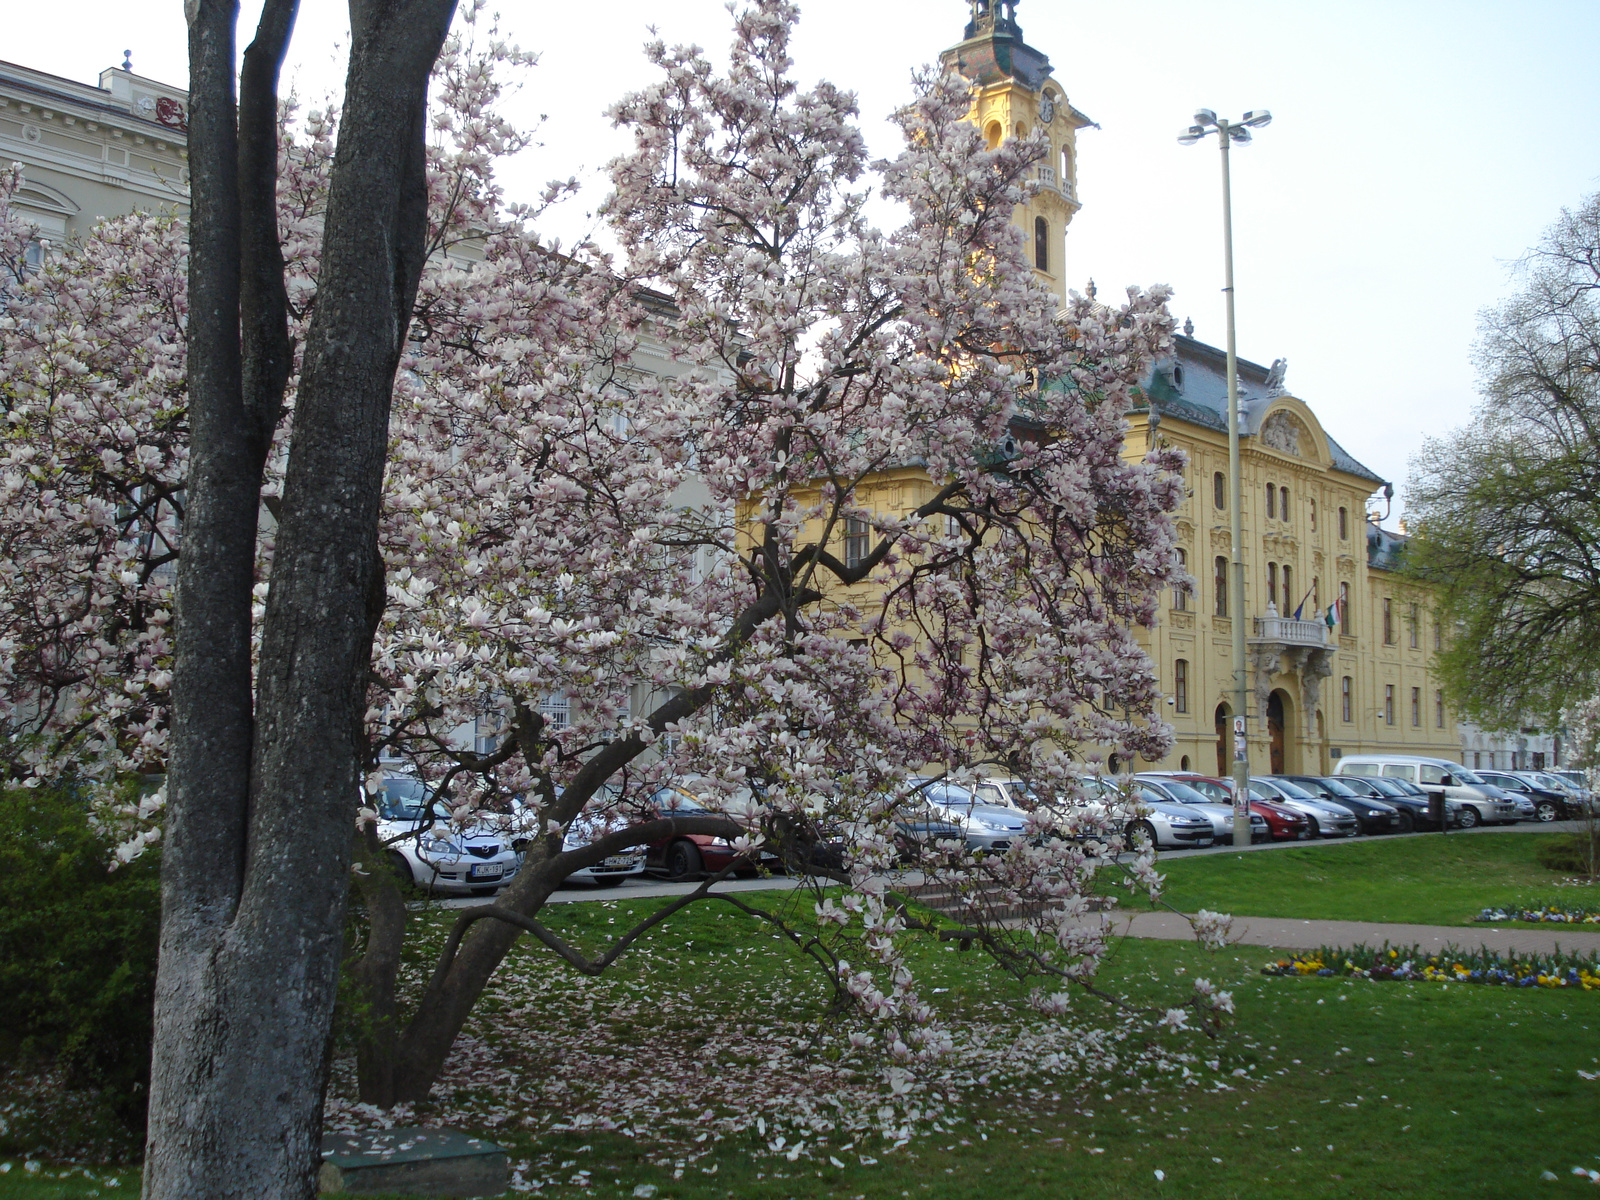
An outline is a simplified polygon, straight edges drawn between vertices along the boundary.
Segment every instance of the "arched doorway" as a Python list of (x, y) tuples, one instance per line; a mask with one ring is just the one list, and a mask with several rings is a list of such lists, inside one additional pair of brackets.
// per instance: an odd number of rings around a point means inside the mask
[(1269, 696), (1266, 713), (1268, 734), (1270, 743), (1270, 773), (1283, 774), (1289, 770), (1287, 740), (1285, 731), (1288, 723), (1290, 705), (1284, 691), (1276, 690)]
[(1217, 777), (1226, 779), (1231, 776), (1230, 727), (1232, 714), (1230, 706), (1225, 703), (1218, 705), (1215, 711), (1216, 748), (1217, 756)]

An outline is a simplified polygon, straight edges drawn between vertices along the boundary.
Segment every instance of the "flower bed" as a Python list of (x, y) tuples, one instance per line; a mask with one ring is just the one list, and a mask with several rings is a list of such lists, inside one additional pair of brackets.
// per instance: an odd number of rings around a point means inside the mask
[(1483, 949), (1464, 951), (1452, 948), (1431, 955), (1416, 947), (1393, 947), (1324, 948), (1279, 958), (1263, 966), (1263, 975), (1365, 978), (1374, 981), (1465, 983), (1522, 987), (1579, 988), (1585, 991), (1600, 991), (1600, 962), (1591, 962), (1570, 954), (1502, 956)]
[(1600, 910), (1587, 908), (1552, 904), (1536, 904), (1501, 909), (1495, 908), (1484, 908), (1473, 920), (1477, 922), (1488, 923), (1515, 921), (1540, 923), (1589, 924), (1600, 925)]

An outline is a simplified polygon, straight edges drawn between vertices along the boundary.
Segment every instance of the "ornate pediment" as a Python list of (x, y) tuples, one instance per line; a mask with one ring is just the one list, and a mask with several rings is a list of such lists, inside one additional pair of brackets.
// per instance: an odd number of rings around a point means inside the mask
[(1310, 447), (1311, 441), (1309, 430), (1297, 417), (1285, 410), (1279, 409), (1268, 416), (1262, 424), (1258, 436), (1260, 444), (1270, 449), (1296, 457), (1302, 456)]

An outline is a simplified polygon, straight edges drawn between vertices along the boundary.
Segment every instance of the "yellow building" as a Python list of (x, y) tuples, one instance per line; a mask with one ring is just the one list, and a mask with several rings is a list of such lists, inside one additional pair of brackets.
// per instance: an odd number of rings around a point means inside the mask
[(1180, 448), (1188, 457), (1188, 499), (1175, 515), (1185, 562), (1196, 586), (1170, 592), (1147, 646), (1157, 666), (1177, 743), (1162, 767), (1226, 774), (1228, 763), (1222, 733), (1232, 713), (1232, 621), (1247, 620), (1250, 752), (1253, 772), (1327, 773), (1342, 753), (1394, 752), (1460, 759), (1460, 741), (1432, 663), (1441, 636), (1425, 594), (1395, 570), (1403, 540), (1367, 518), (1369, 501), (1388, 484), (1352, 457), (1325, 431), (1308, 405), (1286, 389), (1283, 361), (1268, 368), (1239, 359), (1245, 596), (1228, 596), (1230, 533), (1225, 354), (1189, 336), (1178, 336), (1173, 357), (1157, 365), (1145, 388), (1145, 406), (1132, 417), (1126, 454), (1140, 457), (1157, 444)]
[(941, 54), (942, 65), (975, 82), (972, 120), (982, 130), (991, 150), (1007, 138), (1041, 134), (1049, 144), (1045, 156), (1034, 168), (1040, 184), (1038, 195), (1017, 209), (1014, 219), (1028, 240), (1037, 274), (1065, 303), (1066, 295), (1064, 267), (1066, 229), (1078, 208), (1076, 131), (1095, 123), (1068, 102), (1064, 88), (1053, 78), (1048, 58), (1025, 42), (1016, 19), (1017, 0), (971, 0), (972, 15), (960, 43)]
[[(1246, 596), (1227, 596), (1229, 535), (1225, 356), (1223, 352), (1184, 335), (1145, 387), (1146, 405), (1131, 421), (1126, 454), (1140, 457), (1159, 441), (1183, 449), (1189, 456), (1190, 497), (1177, 517), (1186, 564), (1198, 586), (1169, 596), (1147, 646), (1159, 674), (1178, 741), (1162, 766), (1228, 774), (1221, 733), (1232, 712), (1231, 621), (1248, 620), (1251, 770), (1326, 773), (1342, 753), (1389, 751), (1461, 758), (1460, 741), (1431, 664), (1439, 636), (1427, 598), (1394, 570), (1399, 540), (1367, 519), (1368, 501), (1386, 483), (1329, 438), (1308, 406), (1285, 389), (1283, 363), (1267, 368), (1240, 360)], [(993, 147), (1006, 138), (1042, 132), (1050, 146), (1039, 166), (1040, 193), (1016, 212), (1042, 281), (1065, 301), (1065, 231), (1078, 207), (1076, 131), (1094, 123), (1070, 104), (1045, 55), (1024, 41), (1013, 0), (974, 0), (962, 41), (942, 54), (942, 64), (974, 81), (972, 118)], [(897, 478), (863, 490), (869, 504), (923, 499), (913, 480)], [(1335, 629), (1324, 622), (1330, 605), (1340, 614)]]

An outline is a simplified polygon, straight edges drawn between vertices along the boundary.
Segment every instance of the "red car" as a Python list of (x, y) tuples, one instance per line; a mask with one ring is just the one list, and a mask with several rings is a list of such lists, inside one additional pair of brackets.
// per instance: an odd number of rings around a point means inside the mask
[[(1251, 797), (1249, 804), (1250, 811), (1262, 817), (1267, 823), (1272, 841), (1309, 839), (1309, 823), (1304, 816), (1280, 805)], [(1233, 788), (1232, 781), (1192, 773), (1178, 772), (1159, 772), (1163, 776), (1181, 781), (1218, 803), (1231, 806), (1233, 802)]]
[[(738, 856), (730, 840), (703, 834), (680, 834), (673, 837), (652, 843), (647, 848), (646, 869), (672, 880), (681, 880), (718, 872), (730, 865)], [(715, 815), (689, 793), (674, 787), (663, 787), (651, 797), (648, 804), (654, 815), (662, 817)], [(764, 850), (760, 854), (760, 865), (771, 869), (778, 865), (777, 858)], [(746, 859), (736, 868), (739, 873), (756, 873), (758, 862)]]

